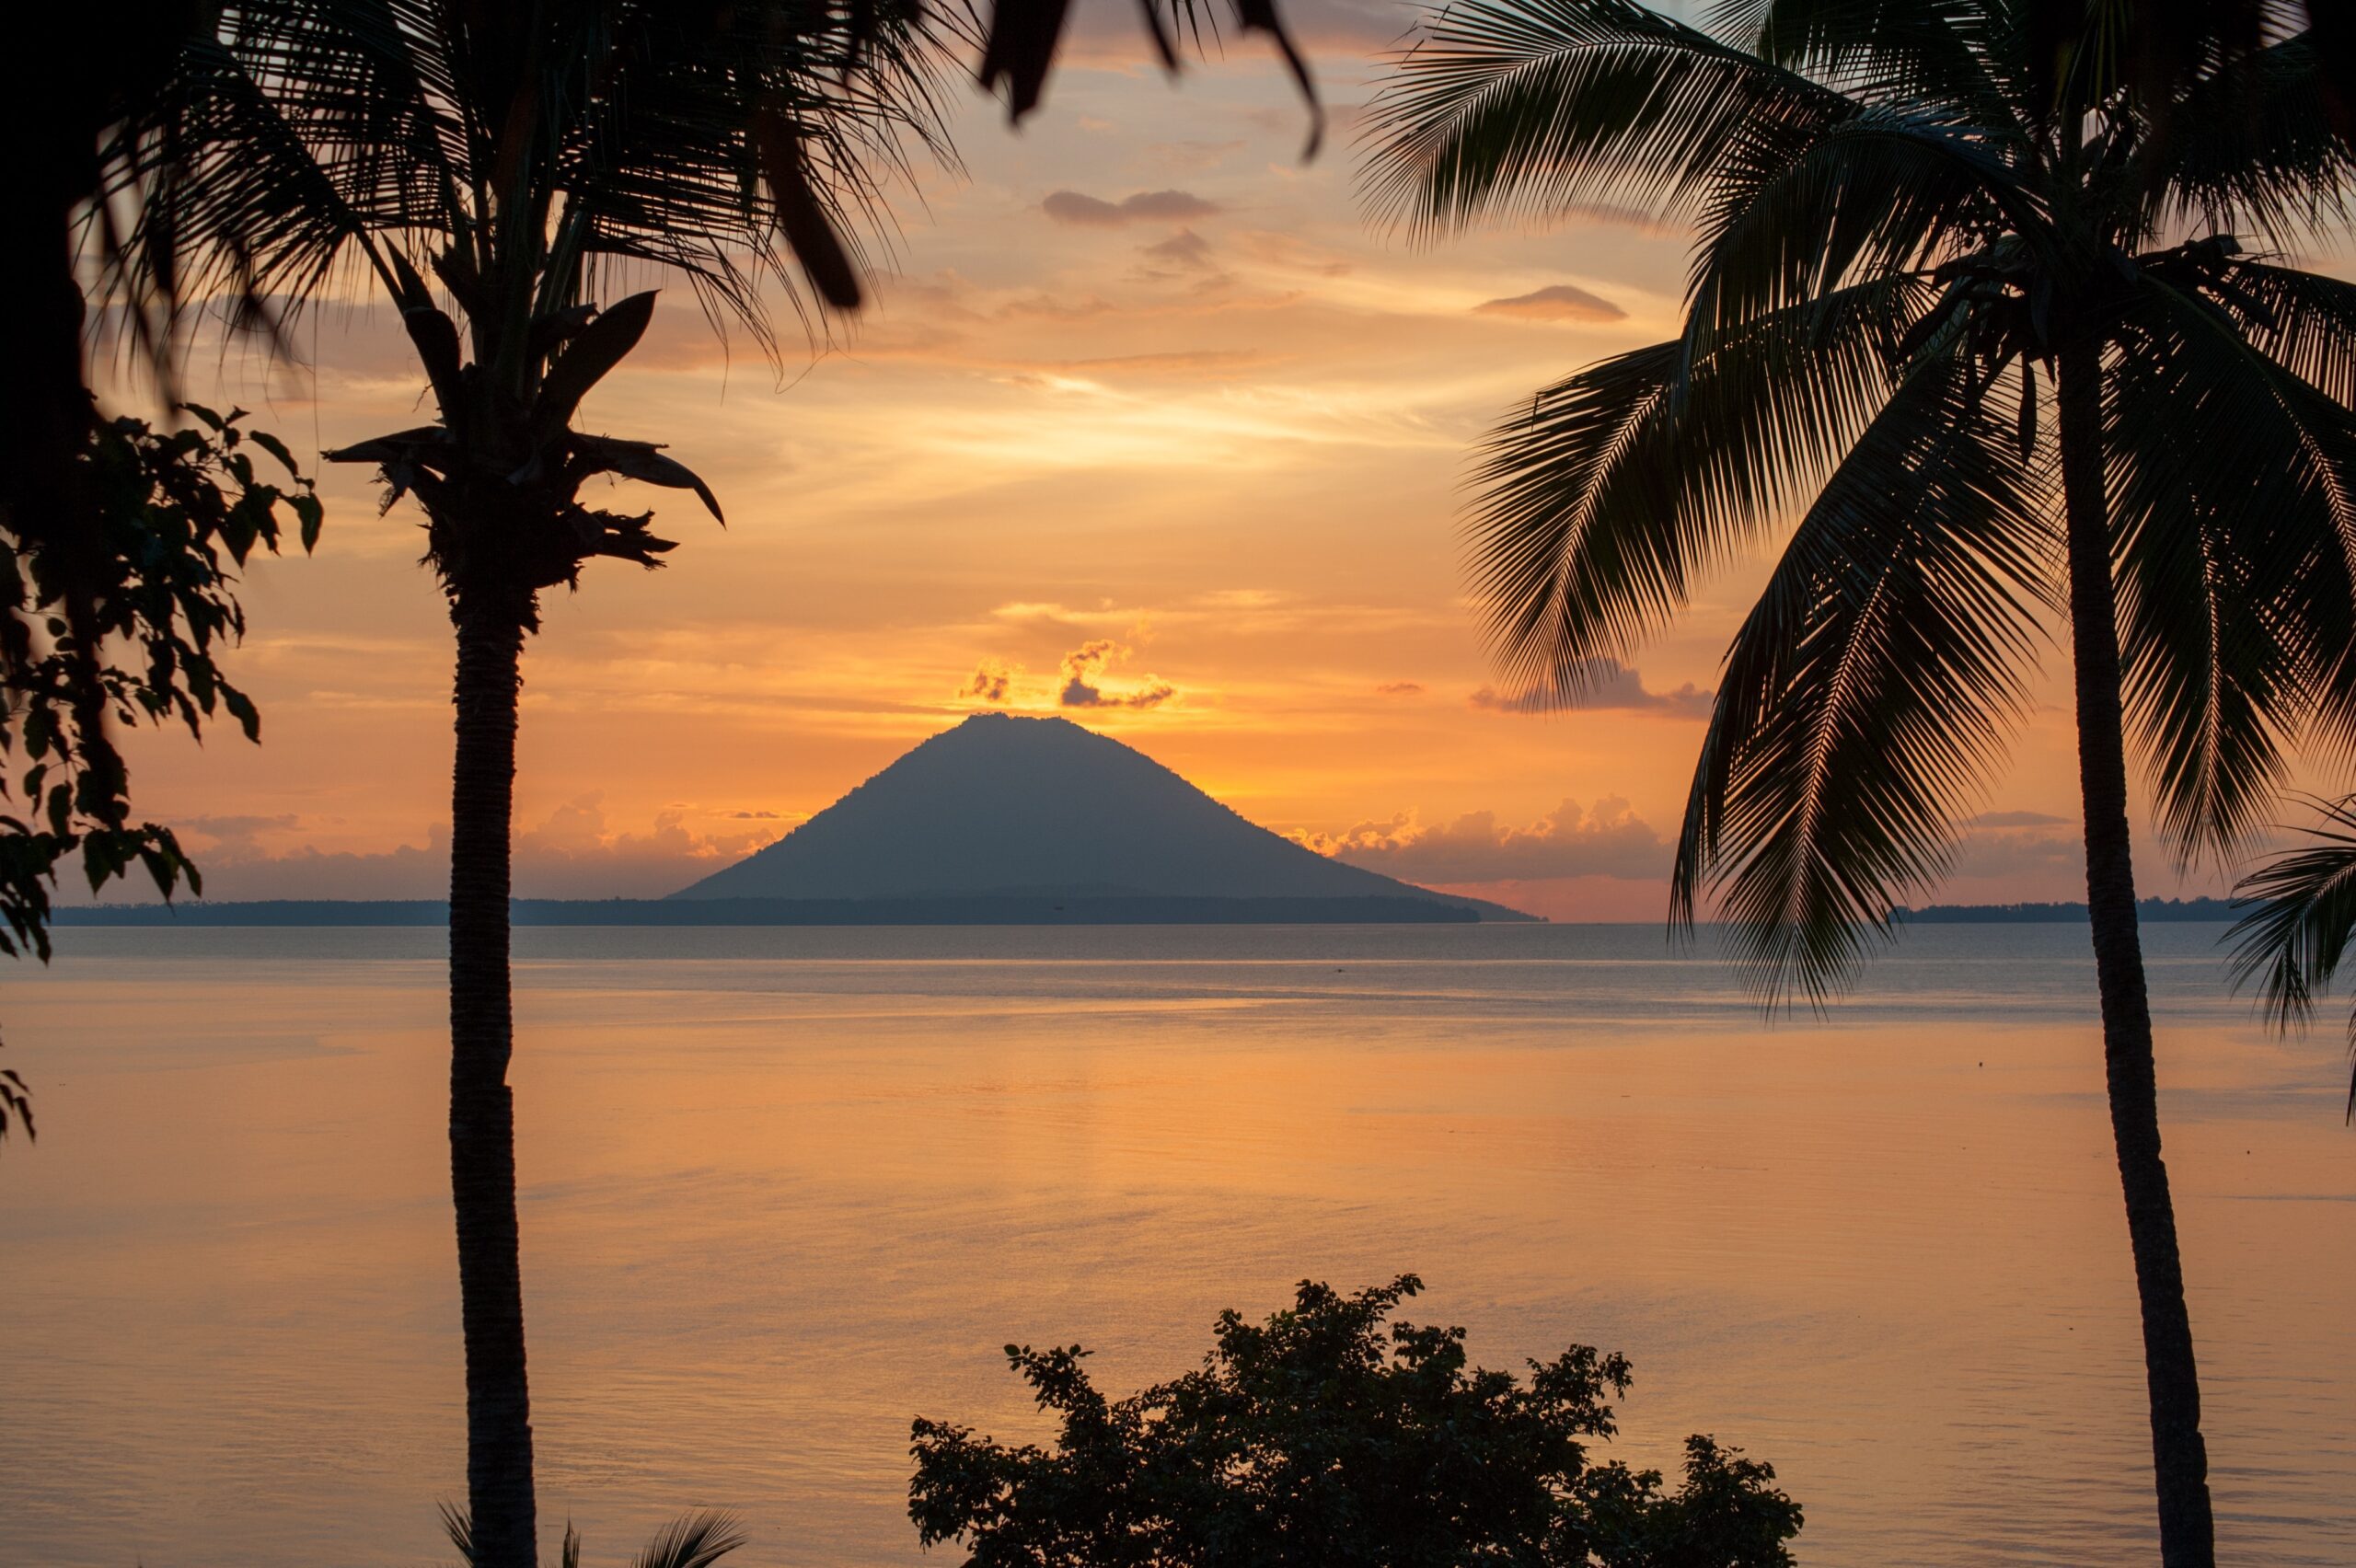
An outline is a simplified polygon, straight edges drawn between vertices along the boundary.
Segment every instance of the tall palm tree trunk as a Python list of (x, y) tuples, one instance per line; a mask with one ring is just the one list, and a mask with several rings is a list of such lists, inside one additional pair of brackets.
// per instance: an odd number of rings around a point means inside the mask
[(536, 1514), (521, 1284), (512, 1092), (505, 1079), (514, 1044), (509, 965), (510, 834), (523, 622), (510, 604), (461, 592), (454, 603), (457, 646), (449, 913), (451, 1063), (450, 1141), (468, 1397), (468, 1498), (475, 1568), (537, 1568)]
[(2215, 1557), (2205, 1447), (2200, 1426), (2200, 1392), (2170, 1191), (2161, 1149), (2152, 1028), (2136, 911), (2123, 741), (2121, 664), (2117, 627), (2101, 430), (2100, 347), (2089, 340), (2061, 351), (2057, 394), (2065, 505), (2077, 729), (2089, 905), (2103, 1024), (2108, 1095), (2135, 1268), (2145, 1355), (2164, 1568), (2211, 1568)]

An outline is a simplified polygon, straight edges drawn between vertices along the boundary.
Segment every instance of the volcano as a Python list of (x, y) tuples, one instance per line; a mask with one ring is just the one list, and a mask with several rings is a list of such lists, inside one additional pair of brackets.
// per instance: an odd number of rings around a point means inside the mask
[[(966, 910), (990, 903), (1120, 905), (1149, 920), (1154, 903), (1218, 903), (1231, 917), (1299, 917), (1328, 905), (1337, 919), (1361, 905), (1372, 919), (1531, 919), (1496, 904), (1440, 894), (1323, 857), (1245, 819), (1145, 754), (1062, 719), (979, 713), (925, 741), (773, 845), (671, 895), (673, 900), (948, 901)], [(1300, 906), (1287, 917), (1276, 905)]]

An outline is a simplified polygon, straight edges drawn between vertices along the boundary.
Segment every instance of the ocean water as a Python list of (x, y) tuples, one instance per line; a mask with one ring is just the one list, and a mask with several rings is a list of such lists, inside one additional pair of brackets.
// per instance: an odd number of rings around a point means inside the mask
[[(1349, 1287), (1419, 1273), (1413, 1320), (1464, 1324), (1477, 1362), (1508, 1367), (1581, 1342), (1626, 1352), (1637, 1367), (1615, 1452), (1665, 1469), (1697, 1430), (1767, 1459), (1807, 1511), (1800, 1557), (1818, 1564), (2107, 1563), (2154, 1560), (2141, 1360), (2082, 927), (1921, 927), (1828, 1016), (1764, 1022), (1724, 964), (1667, 949), (1657, 928), (1566, 928), (520, 930), (518, 1090), (525, 1277), (545, 1542), (576, 1521), (594, 1562), (621, 1562), (660, 1521), (693, 1505), (733, 1507), (754, 1539), (736, 1562), (860, 1568), (919, 1561), (905, 1509), (909, 1417), (923, 1412), (1016, 1437), (1044, 1435), (999, 1350), (1007, 1341), (1088, 1344), (1102, 1385), (1124, 1390), (1193, 1365), (1220, 1308), (1273, 1311), (1303, 1276)], [(445, 1562), (433, 1507), (464, 1493), (459, 1355), (446, 1190), (438, 930), (70, 930), (52, 968), (14, 967), (0, 992), (6, 1061), (36, 1084), (41, 1139), (0, 1147), (0, 1563), (268, 1568)], [(2164, 1100), (2225, 1560), (2245, 1565), (2356, 1563), (2356, 1136), (2341, 1124), (2347, 1066), (2337, 1028), (2282, 1043), (2223, 994), (2214, 926), (2149, 928)]]

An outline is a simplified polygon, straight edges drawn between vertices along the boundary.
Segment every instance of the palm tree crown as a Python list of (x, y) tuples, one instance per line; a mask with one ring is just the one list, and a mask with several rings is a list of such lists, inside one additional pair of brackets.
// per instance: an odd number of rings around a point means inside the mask
[(717, 515), (710, 492), (652, 444), (589, 436), (570, 428), (583, 395), (637, 342), (653, 299), (638, 294), (598, 316), (593, 296), (634, 267), (684, 278), (716, 325), (736, 322), (774, 351), (768, 284), (806, 317), (813, 300), (843, 309), (860, 302), (860, 230), (876, 233), (887, 184), (906, 173), (910, 144), (949, 156), (934, 92), (947, 58), (936, 29), (909, 0), (725, 6), (659, 0), (486, 7), (427, 0), (297, 0), (225, 12), (218, 30), (189, 48), (171, 90), (108, 150), (118, 188), (134, 197), (150, 243), (128, 248), (139, 271), (178, 266), (181, 291), (295, 306), (358, 270), (397, 306), (432, 386), (441, 421), (351, 447), (336, 456), (383, 466), (395, 495), (414, 490), (433, 518), (431, 559), (453, 592), (526, 593), (572, 580), (582, 561), (601, 554), (651, 565), (668, 546), (637, 518), (585, 511), (572, 501), (582, 482), (602, 472), (695, 490)]
[(1493, 212), (1613, 202), (1696, 226), (1684, 332), (1675, 340), (1602, 361), (1541, 392), (1484, 446), (1472, 528), (1476, 587), (1507, 669), (1565, 699), (1686, 604), (1700, 574), (1797, 516), (1773, 579), (1734, 640), (1680, 836), (1673, 891), (1681, 917), (1711, 888), (1766, 985), (1823, 994), (1905, 896), (1934, 880), (2025, 701), (2033, 652), (2066, 597), (2052, 394), (2059, 354), (2081, 343), (2097, 352), (2126, 700), (2177, 855), (2227, 848), (2252, 826), (2300, 739), (2355, 740), (2356, 286), (2281, 265), (2271, 254), (2344, 215), (2351, 149), (2319, 112), (2326, 77), (2313, 42), (2297, 33), (2194, 75), (2157, 126), (2150, 104), (2087, 63), (2056, 69), (2033, 52), (2035, 6), (2020, 3), (1734, 5), (1709, 33), (1618, 0), (1475, 0), (1437, 15), (1379, 104), (1370, 133), (1372, 196), (1426, 235)]

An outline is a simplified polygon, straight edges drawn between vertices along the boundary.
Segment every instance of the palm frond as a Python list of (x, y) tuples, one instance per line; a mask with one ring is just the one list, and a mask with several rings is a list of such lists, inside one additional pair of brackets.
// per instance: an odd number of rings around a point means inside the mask
[(1471, 0), (1426, 14), (1420, 39), (1396, 58), (1394, 75), (1374, 99), (1361, 140), (1364, 184), (1371, 205), (1420, 237), (1431, 236), (1499, 210), (1550, 217), (1575, 204), (1621, 205), (1666, 218), (1692, 213), (1736, 147), (1753, 136), (1825, 124), (1856, 107), (1834, 91), (1628, 0)]
[[(707, 1568), (749, 1541), (735, 1516), (724, 1511), (710, 1510), (683, 1516), (664, 1528), (634, 1559), (634, 1568)], [(465, 1510), (446, 1501), (439, 1505), (445, 1529), (464, 1565), (476, 1562), (471, 1523)], [(560, 1568), (581, 1568), (582, 1539), (572, 1524), (567, 1521), (560, 1550)]]
[(708, 1511), (682, 1516), (662, 1530), (636, 1560), (635, 1568), (708, 1568), (722, 1557), (745, 1544), (748, 1539), (731, 1515), (719, 1511)]
[(142, 118), (126, 121), (100, 156), (109, 184), (101, 207), (129, 210), (131, 236), (110, 282), (124, 295), (166, 291), (185, 301), (217, 298), (272, 300), (295, 312), (323, 286), (347, 248), (377, 226), (368, 205), (355, 204), (289, 113), (216, 39), (191, 42), (167, 88)]
[(893, 242), (889, 194), (908, 181), (915, 154), (953, 164), (941, 94), (961, 12), (898, 0), (782, 0), (721, 7), (653, 0), (544, 8), (458, 7), (431, 0), (292, 0), (222, 11), (213, 34), (187, 50), (172, 89), (107, 149), (114, 205), (135, 212), (137, 266), (177, 268), (191, 291), (307, 298), (356, 243), (398, 297), (384, 253), (402, 252), (438, 273), (474, 321), (478, 344), (513, 351), (534, 317), (560, 310), (600, 282), (599, 266), (669, 268), (687, 280), (716, 325), (739, 322), (772, 350), (771, 284), (807, 319), (803, 272), (828, 304), (855, 302), (858, 274)]
[(1728, 0), (1712, 10), (1711, 29), (1766, 58), (1865, 100), (1945, 104), (1968, 111), (1986, 125), (2017, 134), (2022, 131), (2015, 111), (2019, 83), (2005, 73), (2016, 55), (2008, 8), (1974, 0)]
[(1930, 883), (1946, 867), (1958, 823), (2023, 708), (2038, 629), (2034, 608), (2054, 547), (2046, 498), (1990, 383), (1975, 365), (1952, 353), (1919, 362), (1859, 439), (1804, 518), (1731, 647), (1689, 799), (1672, 882), (1672, 920), (1689, 924), (1706, 888), (1766, 1003), (1782, 1006), (1797, 991), (1820, 1004), (1888, 922), (1898, 899)]
[(1575, 693), (1600, 659), (1625, 659), (1651, 628), (1686, 604), (1696, 577), (1810, 494), (1887, 396), (1905, 333), (1935, 292), (1926, 280), (1901, 275), (1855, 286), (1718, 335), (1705, 346), (1677, 340), (1605, 360), (1536, 395), (1529, 409), (1493, 431), (1475, 473), (1476, 498), (1466, 528), (1472, 589), (1508, 676), (1564, 697)]
[[(583, 257), (653, 262), (676, 270), (694, 283), (710, 314), (747, 323), (768, 343), (760, 291), (764, 279), (793, 284), (776, 238), (791, 240), (803, 219), (812, 236), (836, 235), (851, 269), (865, 271), (892, 236), (888, 190), (913, 179), (912, 148), (953, 167), (940, 91), (949, 63), (942, 30), (919, 9), (902, 1), (878, 6), (869, 38), (858, 42), (844, 13), (828, 5), (723, 7), (709, 31), (682, 39), (662, 7), (641, 7), (615, 35), (584, 54), (581, 110), (569, 125), (556, 182), (565, 192)], [(820, 280), (809, 239), (791, 247), (830, 300), (841, 292)], [(799, 288), (787, 295), (801, 309)]]
[(2343, 406), (2356, 406), (2356, 282), (2246, 258), (2225, 259), (2194, 282), (2227, 316), (2246, 340), (2292, 375)]
[[(2315, 724), (2323, 737), (2344, 744), (2356, 736), (2356, 413), (2292, 372), (2243, 334), (2229, 273), (2223, 292), (2181, 285), (2160, 266), (2144, 269), (2134, 303), (2117, 325), (2104, 423), (2111, 469), (2130, 718), (2152, 762), (2163, 824), (2182, 860), (2206, 851), (2227, 853), (2253, 828), (2284, 770), (2280, 753)], [(2276, 339), (2305, 354), (2316, 328), (2277, 317)]]
[[(2278, 857), (2242, 880), (2235, 889), (2237, 899), (2256, 904), (2227, 933), (2233, 942), (2232, 974), (2236, 990), (2257, 984), (2264, 1016), (2276, 1027), (2289, 1031), (2313, 1015), (2316, 996), (2329, 986), (2356, 939), (2356, 795), (2335, 801), (2314, 801), (2322, 822), (2307, 830), (2312, 847)], [(2352, 1070), (2348, 1115), (2356, 1121), (2356, 1072)], [(2356, 1049), (2356, 1014), (2349, 1025), (2351, 1049)]]
[(2007, 157), (1968, 117), (1923, 107), (1869, 105), (1834, 120), (1792, 131), (1762, 130), (1730, 150), (1702, 208), (1689, 293), (1692, 313), (1712, 327), (1735, 324), (1858, 282), (1896, 271), (1928, 271), (1946, 260), (1983, 248), (1989, 232), (2009, 227), (2024, 236), (2015, 244), (2041, 244), (2044, 225), (2038, 200), (2020, 184)]
[(2284, 242), (2299, 236), (2319, 236), (2345, 224), (2350, 215), (2349, 190), (2356, 173), (2356, 149), (2344, 119), (2332, 113), (2334, 87), (2325, 55), (2306, 31), (2224, 63), (2195, 83), (2172, 105), (2157, 133), (2135, 155), (2119, 187), (2124, 199), (2140, 204), (2144, 233), (2190, 219), (2212, 230)]
[(12, 1069), (0, 1068), (0, 1144), (5, 1144), (12, 1121), (21, 1125), (29, 1142), (37, 1140), (37, 1128), (31, 1107), (30, 1091), (20, 1076)]

